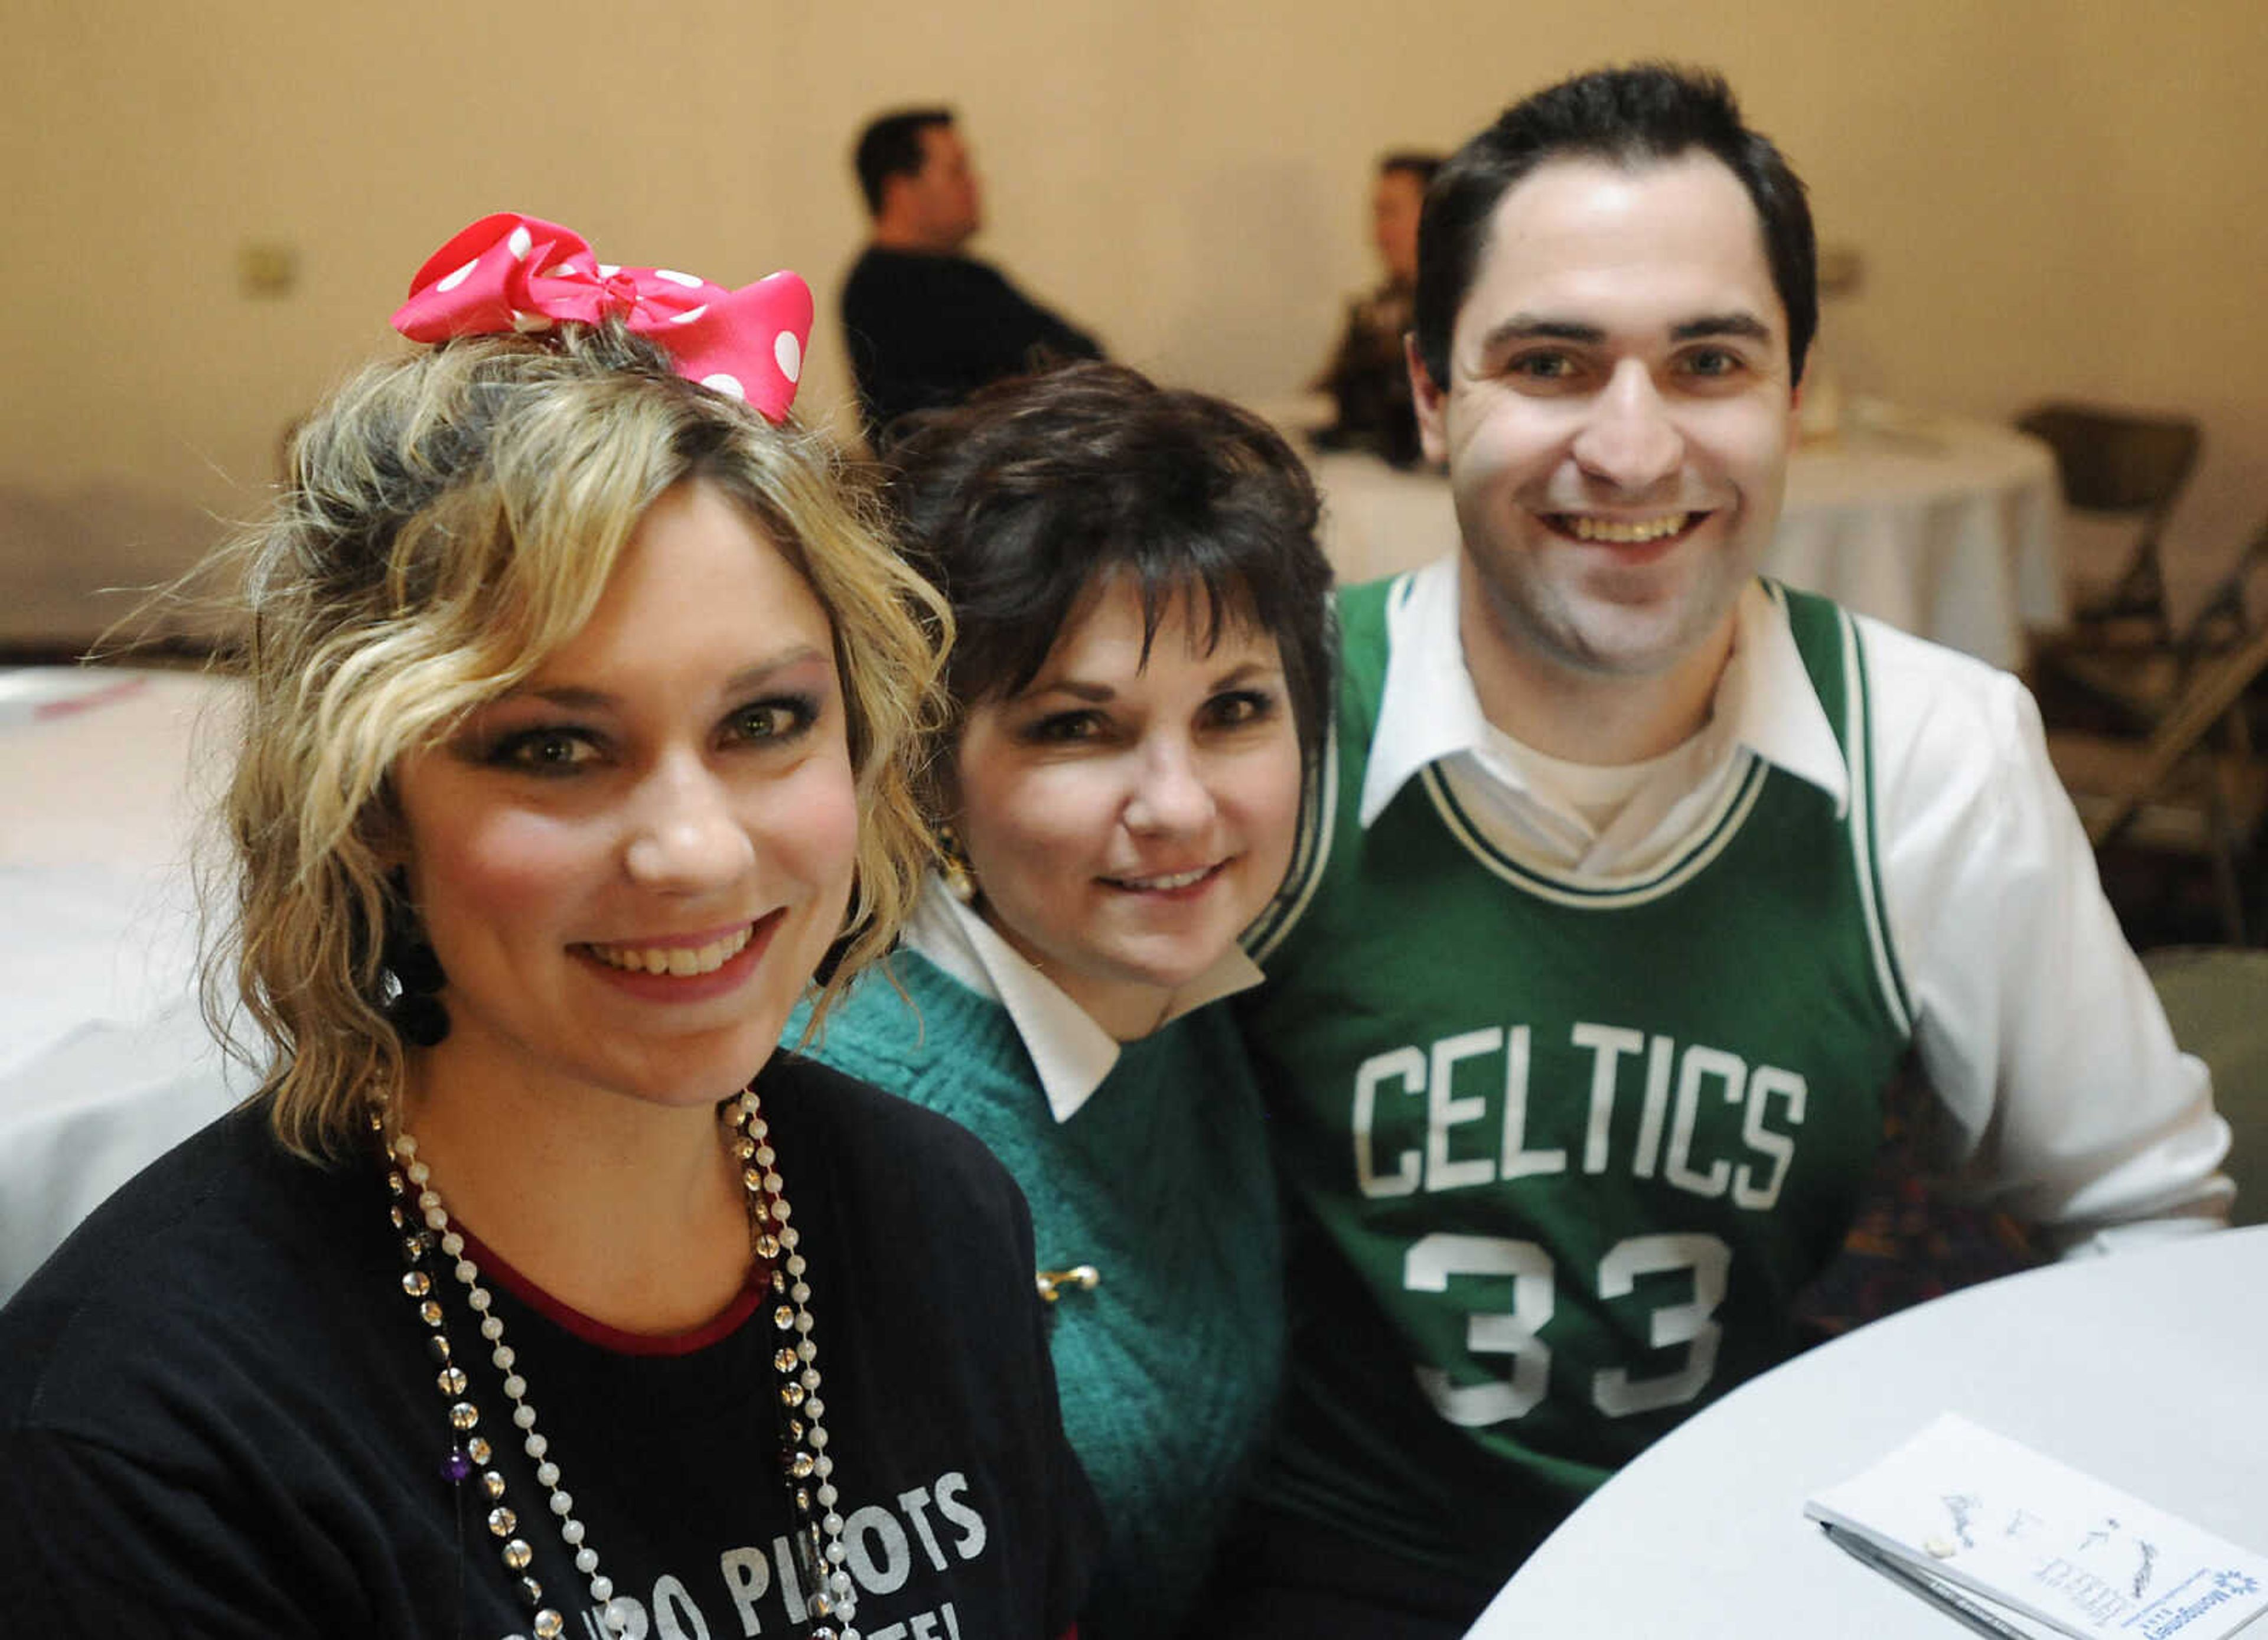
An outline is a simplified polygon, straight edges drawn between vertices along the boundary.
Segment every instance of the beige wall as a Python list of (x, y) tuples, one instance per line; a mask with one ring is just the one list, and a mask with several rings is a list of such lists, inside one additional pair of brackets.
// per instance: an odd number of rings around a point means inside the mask
[[(2051, 393), (2186, 408), (2205, 420), (2209, 454), (2175, 534), (2195, 553), (2219, 549), (2268, 508), (2268, 328), (2258, 291), (2268, 254), (2257, 99), (2268, 57), (2256, 0), (1912, 0), (1896, 6), (1799, 0), (1535, 7), (1466, 0), (1016, 0), (984, 5), (578, 1), (331, 7), (292, 0), (212, 0), (187, 10), (111, 0), (15, 0), (0, 120), (8, 159), (10, 297), (0, 317), (0, 488), (69, 501), (95, 492), (236, 515), (256, 504), (282, 426), (351, 362), (387, 343), (385, 319), (422, 257), (474, 215), (507, 206), (568, 222), (611, 260), (674, 263), (733, 283), (792, 264), (810, 276), (822, 305), (805, 402), (836, 411), (847, 385), (832, 315), (835, 286), (862, 230), (846, 150), (860, 118), (887, 103), (944, 98), (959, 106), (986, 180), (991, 226), (979, 246), (1134, 361), (1174, 379), (1263, 399), (1293, 390), (1326, 348), (1342, 292), (1371, 277), (1363, 237), (1366, 164), (1385, 146), (1454, 143), (1511, 98), (1557, 75), (1605, 60), (1660, 55), (1720, 65), (1810, 180), (1823, 238), (1864, 254), (1865, 289), (1830, 312), (1826, 336), (1855, 389), (1994, 417)], [(288, 297), (249, 298), (235, 287), (239, 247), (269, 239), (298, 248), (301, 279)]]

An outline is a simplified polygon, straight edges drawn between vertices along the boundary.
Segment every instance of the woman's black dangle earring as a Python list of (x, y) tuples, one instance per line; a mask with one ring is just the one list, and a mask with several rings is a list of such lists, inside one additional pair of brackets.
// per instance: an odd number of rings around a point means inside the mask
[(406, 883), (397, 881), (388, 903), (387, 929), (382, 952), (381, 989), (387, 993), (380, 1011), (404, 1041), (418, 1048), (433, 1048), (448, 1036), (452, 1022), (439, 995), (447, 977), (431, 945), (426, 939), (409, 905)]

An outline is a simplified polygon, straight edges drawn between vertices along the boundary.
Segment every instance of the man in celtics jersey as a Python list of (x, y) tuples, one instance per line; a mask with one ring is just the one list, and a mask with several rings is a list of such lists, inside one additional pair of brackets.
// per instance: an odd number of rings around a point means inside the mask
[(1796, 401), (1816, 317), (1814, 236), (1801, 184), (1715, 78), (1646, 66), (1583, 76), (1516, 105), (1448, 162), (1425, 203), (1410, 367), (1426, 452), (1448, 467), (1463, 548), (1425, 570), (1344, 593), (1342, 698), (1315, 827), (1278, 912), (1253, 937), (1269, 980), (1244, 1009), (1292, 1211), (1293, 1364), (1279, 1442), (1231, 1580), (1250, 1598), (1219, 1631), (1266, 1636), (1455, 1636), (1554, 1525), (1650, 1441), (1793, 1350), (1790, 1303), (1839, 1245), (1882, 1135), (1884, 1087), (1911, 1063), (1941, 1107), (1949, 1168), (2063, 1251), (2215, 1225), (2230, 1194), (2216, 1168), (2228, 1142), (2200, 1063), (2181, 1054), (2100, 890), (2086, 842), (2047, 762), (2035, 708), (2015, 679), (1757, 577), (1780, 508)]

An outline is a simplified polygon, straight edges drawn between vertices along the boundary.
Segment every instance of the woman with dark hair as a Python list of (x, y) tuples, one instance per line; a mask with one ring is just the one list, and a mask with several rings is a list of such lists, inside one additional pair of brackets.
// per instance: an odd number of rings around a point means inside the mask
[(1266, 1434), (1285, 1343), (1275, 1198), (1257, 1100), (1233, 1025), (1211, 1002), (1258, 980), (1236, 938), (1278, 892), (1298, 836), (1304, 775), (1319, 757), (1333, 669), (1329, 569), (1316, 545), (1317, 499), (1300, 461), (1267, 426), (1219, 400), (1160, 388), (1123, 366), (1081, 365), (997, 388), (921, 424), (893, 454), (903, 546), (952, 606), (958, 635), (946, 667), (949, 720), (933, 739), (925, 794), (946, 856), (888, 967), (898, 985), (862, 983), (828, 1020), (817, 1055), (964, 1122), (1007, 1162), (1032, 1203), (1065, 1427), (1106, 1507), (1108, 1545), (1081, 1630), (1104, 1638), (1170, 1635), (1187, 1620), (1248, 1458)]
[(0, 1312), (0, 1611), (38, 1634), (385, 1636), (954, 1632), (1042, 1640), (1070, 1627), (1080, 1600), (1094, 1505), (1057, 1423), (1021, 1198), (965, 1132), (777, 1048), (781, 1026), (832, 950), (825, 1002), (893, 939), (931, 855), (910, 784), (949, 619), (843, 494), (825, 446), (788, 421), (811, 300), (792, 273), (732, 291), (671, 271), (607, 266), (555, 224), (503, 215), (476, 222), (427, 262), (395, 324), (427, 348), (370, 366), (302, 429), (276, 511), (244, 544), (251, 644), (241, 746), (224, 816), (235, 851), (217, 1019), (247, 1016), (260, 1033), (261, 1092), (122, 1188)]

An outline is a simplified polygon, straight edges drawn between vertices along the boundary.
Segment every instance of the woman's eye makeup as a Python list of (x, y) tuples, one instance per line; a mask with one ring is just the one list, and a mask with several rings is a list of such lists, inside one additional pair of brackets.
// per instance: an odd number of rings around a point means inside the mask
[(1030, 744), (1045, 745), (1076, 743), (1099, 738), (1107, 731), (1108, 720), (1102, 713), (1093, 709), (1078, 709), (1045, 713), (1023, 724), (1018, 737)]
[[(1018, 723), (1013, 733), (1019, 742), (1042, 747), (1140, 737), (1148, 709), (1135, 708), (1130, 718), (1100, 706), (1067, 708), (1037, 713)], [(1196, 707), (1192, 722), (1198, 730), (1232, 730), (1271, 720), (1283, 706), (1281, 689), (1248, 681), (1224, 688), (1204, 697)]]
[(1233, 728), (1266, 720), (1274, 715), (1279, 702), (1276, 695), (1268, 689), (1243, 688), (1222, 692), (1210, 698), (1205, 704), (1204, 717), (1213, 727)]
[(743, 742), (770, 744), (799, 738), (818, 724), (822, 704), (815, 694), (789, 694), (765, 697), (740, 707), (727, 717), (726, 730), (731, 738)]
[[(616, 749), (607, 735), (587, 723), (557, 722), (475, 730), (463, 739), (461, 756), (480, 766), (548, 776), (576, 774), (610, 757)], [(725, 713), (717, 732), (720, 744), (728, 746), (771, 746), (799, 739), (819, 723), (826, 708), (817, 692), (791, 692), (753, 700)]]
[(476, 743), (477, 760), (490, 766), (543, 775), (573, 773), (598, 760), (603, 752), (593, 732), (578, 725), (542, 725), (502, 732)]

